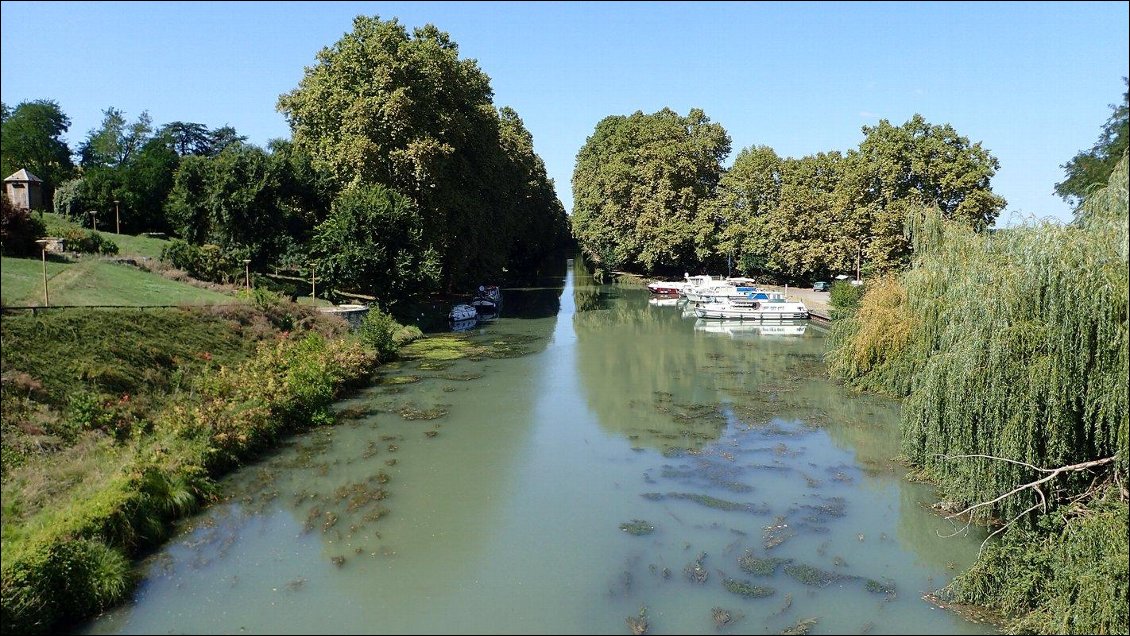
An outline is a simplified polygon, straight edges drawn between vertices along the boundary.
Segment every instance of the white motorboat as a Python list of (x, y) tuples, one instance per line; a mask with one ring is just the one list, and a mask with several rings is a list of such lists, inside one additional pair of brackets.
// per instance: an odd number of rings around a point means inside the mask
[(451, 310), (448, 317), (451, 322), (461, 322), (469, 320), (477, 320), (478, 312), (474, 306), (467, 304), (456, 304)]
[(700, 303), (695, 308), (695, 315), (700, 318), (744, 321), (787, 320), (805, 320), (809, 318), (809, 311), (803, 303), (787, 300), (782, 292), (762, 290), (758, 290), (741, 297), (726, 297), (713, 302)]

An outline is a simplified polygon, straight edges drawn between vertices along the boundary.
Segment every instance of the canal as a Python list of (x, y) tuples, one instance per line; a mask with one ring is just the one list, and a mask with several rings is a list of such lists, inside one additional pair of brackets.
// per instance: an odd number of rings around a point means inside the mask
[(972, 563), (984, 534), (963, 532), (930, 510), (932, 488), (906, 481), (899, 463), (898, 403), (852, 393), (826, 379), (822, 360), (827, 334), (815, 324), (741, 328), (699, 321), (677, 304), (650, 301), (644, 288), (595, 284), (579, 264), (569, 261), (558, 273), (529, 287), (505, 289), (502, 317), (462, 333), (481, 347), (481, 354), (458, 360), (418, 359), (387, 366), (376, 383), (338, 404), (344, 423), (298, 435), (269, 456), (221, 481), (221, 501), (182, 524), (175, 537), (143, 562), (142, 581), (130, 602), (83, 627), (84, 633), (631, 633), (630, 621), (654, 634), (759, 633), (992, 633), (996, 631), (923, 599)]

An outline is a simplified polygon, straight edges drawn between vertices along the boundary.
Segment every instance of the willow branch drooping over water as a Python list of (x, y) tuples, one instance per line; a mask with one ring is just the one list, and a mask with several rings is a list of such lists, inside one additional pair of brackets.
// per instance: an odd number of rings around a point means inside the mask
[(835, 323), (828, 361), (833, 374), (860, 388), (903, 396), (903, 452), (971, 519), (1008, 519), (997, 541), (985, 543), (976, 563), (942, 592), (958, 602), (990, 605), (1010, 618), (1005, 628), (1012, 633), (1125, 633), (1129, 622), (1127, 558), (1130, 517), (1126, 484), (1128, 457), (1128, 288), (1130, 284), (1130, 227), (1128, 223), (1127, 160), (1125, 153), (1105, 188), (1092, 193), (1069, 227), (1045, 221), (980, 235), (927, 209), (908, 221), (915, 252), (914, 268), (870, 286), (855, 315)]
[[(1066, 466), (1117, 455), (1117, 471), (1127, 471), (1127, 294), (1128, 282), (1127, 168), (1124, 160), (1112, 176), (1109, 187), (1091, 196), (1074, 225), (1064, 226), (1044, 221), (981, 235), (930, 210), (913, 216), (908, 224), (916, 255), (915, 266), (898, 281), (888, 281), (866, 294), (858, 315), (837, 329), (829, 361), (834, 373), (862, 387), (906, 395), (903, 432), (905, 454), (936, 480), (953, 500), (969, 503), (988, 501), (1030, 479), (1030, 471), (1015, 461), (1037, 466)], [(976, 511), (983, 518), (994, 514), (1010, 518), (1033, 505), (1035, 494), (1029, 489)], [(1079, 491), (1091, 482), (1087, 474), (1061, 473), (1051, 494)], [(953, 455), (980, 455), (1016, 460), (1005, 463), (982, 457), (954, 463), (940, 458)], [(876, 316), (885, 318), (885, 326), (876, 333)]]

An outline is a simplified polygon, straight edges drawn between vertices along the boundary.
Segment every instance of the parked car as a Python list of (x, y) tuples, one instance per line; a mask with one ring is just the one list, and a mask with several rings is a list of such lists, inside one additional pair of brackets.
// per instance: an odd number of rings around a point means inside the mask
[(823, 281), (819, 281), (814, 283), (813, 287), (813, 291), (822, 292), (826, 292), (830, 291), (831, 284)]

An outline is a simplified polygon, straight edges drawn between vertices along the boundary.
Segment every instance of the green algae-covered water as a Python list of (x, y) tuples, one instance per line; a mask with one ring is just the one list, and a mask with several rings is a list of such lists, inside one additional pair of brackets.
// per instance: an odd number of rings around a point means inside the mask
[(142, 580), (131, 602), (83, 627), (89, 633), (629, 633), (646, 625), (647, 633), (990, 633), (995, 630), (923, 599), (972, 563), (983, 535), (962, 533), (930, 510), (931, 488), (905, 482), (898, 455), (897, 402), (852, 394), (824, 378), (825, 333), (815, 325), (736, 326), (698, 321), (678, 304), (650, 302), (646, 289), (594, 284), (572, 260), (558, 275), (529, 288), (505, 289), (502, 317), (460, 334), (482, 347), (471, 359), (422, 358), (389, 365), (375, 385), (339, 404), (344, 424), (300, 435), (273, 454), (222, 481), (223, 501), (185, 523), (178, 535), (142, 565)]

